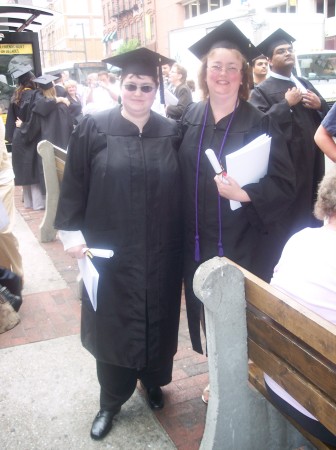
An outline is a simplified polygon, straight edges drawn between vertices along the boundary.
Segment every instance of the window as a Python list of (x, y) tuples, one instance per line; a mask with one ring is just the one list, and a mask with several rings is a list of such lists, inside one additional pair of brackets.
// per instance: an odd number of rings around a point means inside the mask
[(231, 4), (231, 0), (193, 0), (193, 1), (184, 5), (185, 13), (185, 19), (189, 19), (208, 12)]
[(317, 0), (316, 3), (316, 13), (324, 13), (324, 0)]
[(199, 0), (200, 14), (203, 14), (208, 12), (208, 0)]
[(328, 0), (327, 9), (327, 17), (335, 17), (335, 0)]

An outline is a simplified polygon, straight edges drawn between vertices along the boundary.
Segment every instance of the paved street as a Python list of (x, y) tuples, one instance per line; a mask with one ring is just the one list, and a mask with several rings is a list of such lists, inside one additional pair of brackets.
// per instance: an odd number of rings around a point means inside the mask
[(71, 449), (158, 449), (198, 450), (203, 433), (206, 411), (206, 407), (201, 400), (201, 392), (208, 382), (208, 371), (206, 358), (191, 351), (184, 302), (182, 307), (179, 340), (179, 349), (175, 359), (173, 382), (164, 389), (166, 404), (164, 409), (154, 414), (147, 406), (140, 386), (116, 418), (112, 432), (101, 442), (93, 442), (89, 436), (91, 423), (99, 407), (99, 388), (96, 380), (94, 359), (81, 346), (79, 337), (80, 317), (80, 302), (78, 295), (76, 278), (78, 273), (76, 262), (66, 255), (59, 240), (41, 245), (38, 240), (38, 229), (44, 213), (24, 209), (21, 199), (21, 189), (16, 187), (17, 220), (16, 233), (19, 239), (24, 262), (25, 276), (24, 301), (20, 311), (21, 323), (12, 330), (0, 335), (0, 376), (3, 384), (0, 393), (0, 447), (7, 450), (50, 449), (56, 450)]

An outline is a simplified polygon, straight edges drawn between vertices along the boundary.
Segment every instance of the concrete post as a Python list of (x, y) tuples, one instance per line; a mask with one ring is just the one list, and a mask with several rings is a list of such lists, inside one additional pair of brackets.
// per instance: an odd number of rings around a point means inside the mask
[(42, 158), (43, 167), (46, 190), (46, 204), (45, 213), (41, 224), (40, 225), (40, 242), (49, 242), (55, 240), (57, 231), (53, 227), (60, 191), (59, 183), (56, 170), (54, 150), (53, 145), (48, 141), (45, 140), (38, 143), (37, 150)]

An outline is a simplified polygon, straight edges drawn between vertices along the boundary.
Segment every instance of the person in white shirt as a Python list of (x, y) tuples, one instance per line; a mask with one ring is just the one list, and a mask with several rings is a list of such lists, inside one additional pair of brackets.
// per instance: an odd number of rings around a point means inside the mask
[[(291, 237), (285, 246), (279, 262), (275, 268), (271, 284), (278, 289), (294, 298), (301, 304), (310, 309), (332, 323), (336, 324), (336, 168), (334, 165), (324, 177), (319, 187), (317, 200), (315, 204), (314, 213), (317, 218), (325, 221), (324, 226), (317, 228), (305, 228)], [(280, 409), (293, 418), (305, 429), (322, 441), (330, 445), (336, 446), (336, 436), (329, 431), (310, 413), (292, 397), (275, 381), (265, 374), (266, 386), (272, 399)]]
[(98, 73), (90, 73), (87, 78), (87, 87), (84, 92), (82, 99), (83, 110), (83, 115), (90, 114), (96, 112), (105, 110), (114, 107), (117, 103), (109, 92), (107, 92), (106, 86), (102, 86), (99, 81)]

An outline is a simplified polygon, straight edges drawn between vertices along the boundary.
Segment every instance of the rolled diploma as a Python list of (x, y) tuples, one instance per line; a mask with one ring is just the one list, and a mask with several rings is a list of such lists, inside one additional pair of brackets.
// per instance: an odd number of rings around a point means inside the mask
[(219, 163), (219, 162), (213, 150), (211, 149), (207, 149), (205, 152), (216, 174), (219, 175), (223, 172), (223, 170)]

